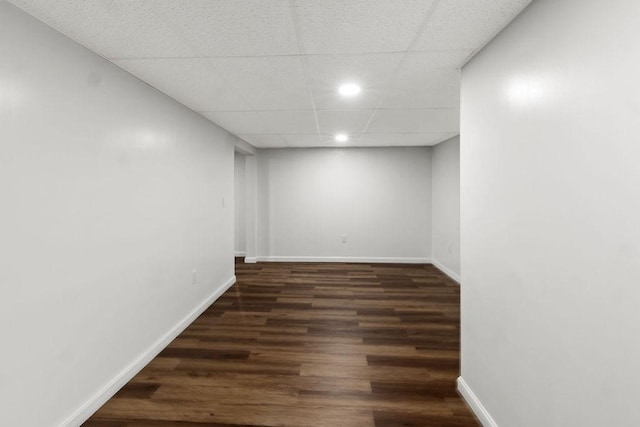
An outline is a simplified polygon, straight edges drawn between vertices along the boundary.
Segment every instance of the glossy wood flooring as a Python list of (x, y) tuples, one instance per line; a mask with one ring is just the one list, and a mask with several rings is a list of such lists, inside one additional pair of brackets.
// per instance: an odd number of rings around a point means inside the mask
[(86, 423), (86, 427), (217, 426), (293, 426), (361, 427), (420, 426), (446, 427), (479, 425), (455, 391), (455, 381), (459, 372), (459, 287), (431, 265), (258, 263), (237, 265), (237, 284), (230, 289)]

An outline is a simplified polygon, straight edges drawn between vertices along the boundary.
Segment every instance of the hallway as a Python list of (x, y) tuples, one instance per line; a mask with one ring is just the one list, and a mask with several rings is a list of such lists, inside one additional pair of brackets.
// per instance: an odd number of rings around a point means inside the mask
[(455, 391), (455, 381), (459, 373), (459, 286), (430, 265), (273, 263), (246, 264), (236, 263), (237, 283), (230, 289), (84, 425), (88, 427), (163, 426), (352, 426), (356, 427), (421, 426), (446, 427), (479, 425)]

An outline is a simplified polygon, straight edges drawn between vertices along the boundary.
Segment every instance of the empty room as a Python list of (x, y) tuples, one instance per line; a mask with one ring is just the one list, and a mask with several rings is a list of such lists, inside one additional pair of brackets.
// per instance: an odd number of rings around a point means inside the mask
[(0, 426), (15, 427), (408, 427), (636, 427), (640, 425), (640, 225), (640, 81), (640, 1), (615, 0), (0, 0)]

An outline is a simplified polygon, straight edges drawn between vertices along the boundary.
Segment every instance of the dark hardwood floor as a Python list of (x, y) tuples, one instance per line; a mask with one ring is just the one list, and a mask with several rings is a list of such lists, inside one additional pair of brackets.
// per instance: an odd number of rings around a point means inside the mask
[(350, 264), (238, 263), (236, 267), (238, 282), (231, 288), (145, 368), (83, 425), (88, 427), (171, 426), (293, 426), (361, 427), (420, 426), (446, 427), (479, 425), (456, 392), (455, 381), (459, 372), (459, 287), (431, 265)]

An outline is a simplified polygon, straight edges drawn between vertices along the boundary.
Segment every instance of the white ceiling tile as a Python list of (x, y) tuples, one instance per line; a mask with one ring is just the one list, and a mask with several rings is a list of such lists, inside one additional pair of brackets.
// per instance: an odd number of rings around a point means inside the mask
[(229, 84), (218, 76), (206, 59), (186, 58), (179, 59), (130, 59), (113, 61), (118, 65), (156, 88), (189, 107), (197, 111), (236, 110), (247, 110), (251, 108), (234, 92)]
[(276, 56), (272, 57), (245, 57), (213, 58), (209, 60), (214, 67), (216, 72), (232, 85), (245, 100), (256, 110), (285, 110), (312, 109), (311, 97), (306, 82), (305, 74), (301, 58), (297, 56)]
[(271, 133), (271, 129), (257, 113), (252, 111), (233, 111), (229, 112), (221, 111), (216, 112), (203, 112), (202, 115), (227, 130), (237, 135), (258, 134), (264, 134)]
[(296, 13), (299, 19), (305, 53), (311, 54), (382, 52), (407, 50), (432, 4), (431, 0), (296, 0)]
[(369, 126), (366, 130), (367, 133), (404, 133), (408, 132), (425, 133), (450, 132), (459, 132), (460, 123), (459, 122), (460, 112), (458, 108), (447, 108), (445, 109), (407, 109), (377, 110)]
[(292, 111), (260, 111), (258, 114), (263, 122), (268, 126), (272, 133), (281, 134), (292, 134), (317, 133), (317, 127), (315, 115), (313, 110), (297, 110)]
[(400, 65), (402, 69), (406, 62), (409, 66), (418, 67), (422, 69), (456, 69), (461, 67), (474, 51), (473, 49), (459, 49), (455, 50), (430, 51), (424, 52), (407, 52), (403, 60), (403, 64)]
[(333, 135), (323, 134), (316, 135), (308, 134), (292, 134), (288, 135), (281, 135), (286, 141), (289, 147), (299, 148), (322, 147), (347, 147), (354, 146), (354, 144), (357, 140), (357, 136), (355, 136), (348, 141), (343, 143), (336, 142)]
[[(375, 108), (379, 101), (396, 68), (402, 59), (403, 54), (397, 53), (387, 53), (385, 54), (344, 55), (312, 55), (307, 57), (310, 84), (312, 89), (316, 108), (321, 109), (370, 109)], [(350, 82), (356, 83), (361, 86), (362, 92), (357, 96), (346, 98), (338, 94), (339, 85)]]
[(288, 146), (281, 137), (277, 135), (267, 134), (262, 135), (254, 134), (249, 135), (239, 135), (240, 138), (258, 148), (283, 148)]
[(173, 30), (162, 17), (163, 13), (174, 4), (171, 0), (158, 0), (151, 2), (143, 0), (85, 0), (81, 1), (73, 0), (45, 1), (39, 0), (11, 0), (14, 4), (91, 49), (108, 58), (193, 57), (197, 52), (177, 33)]
[(166, 21), (187, 40), (197, 48), (199, 54), (205, 56), (246, 56), (299, 54), (298, 47), (289, 0), (184, 0), (173, 2), (174, 6), (164, 14)]
[(525, 7), (529, 4), (531, 0), (448, 0), (440, 1), (429, 20), (425, 29), (414, 47), (415, 50), (458, 49), (475, 49), (481, 47), (493, 37)]
[[(104, 56), (148, 83), (258, 147), (301, 147), (338, 146), (332, 136), (341, 131), (352, 137), (346, 145), (383, 146), (432, 145), (456, 135), (459, 128), (460, 73), (457, 69), (480, 47), (528, 4), (528, 0), (428, 0), (58, 0), (9, 0), (15, 4)], [(363, 92), (355, 98), (341, 98), (336, 90), (344, 82), (358, 82)], [(296, 24), (302, 38), (297, 39)]]
[(365, 146), (369, 147), (386, 146), (430, 146), (435, 145), (457, 135), (457, 132), (449, 132), (447, 133), (421, 133), (377, 134), (371, 133), (363, 134), (360, 140), (355, 143), (356, 146)]
[(460, 71), (453, 68), (437, 68), (431, 53), (409, 54), (400, 65), (380, 104), (380, 108), (427, 108), (458, 107), (460, 96)]
[(282, 135), (282, 137), (285, 141), (289, 147), (318, 147), (322, 145), (327, 138), (325, 138), (317, 134), (290, 134), (286, 135)]
[(344, 110), (340, 111), (332, 110), (319, 110), (317, 113), (320, 132), (333, 135), (337, 133), (344, 133), (352, 135), (359, 135), (364, 129), (374, 110)]

